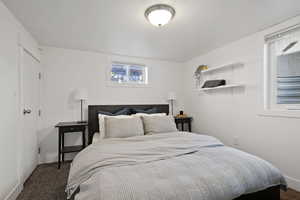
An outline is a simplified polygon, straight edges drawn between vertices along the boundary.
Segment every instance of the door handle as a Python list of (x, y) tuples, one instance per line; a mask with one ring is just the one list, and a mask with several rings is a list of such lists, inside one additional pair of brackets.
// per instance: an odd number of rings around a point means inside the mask
[(29, 114), (31, 113), (31, 109), (24, 109), (23, 112), (24, 115)]

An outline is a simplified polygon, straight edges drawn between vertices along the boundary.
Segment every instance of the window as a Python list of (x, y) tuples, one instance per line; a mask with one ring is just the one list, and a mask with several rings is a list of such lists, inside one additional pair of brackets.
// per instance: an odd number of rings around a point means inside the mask
[(300, 52), (297, 52), (286, 55), (282, 55), (278, 57), (277, 70), (277, 103), (280, 104), (300, 104)]
[(294, 110), (300, 110), (300, 27), (295, 27), (288, 30), (283, 31), (279, 33), (266, 37), (265, 51), (266, 55), (265, 70), (265, 108), (271, 110), (281, 110), (285, 111)]
[(144, 85), (148, 84), (148, 78), (147, 67), (143, 65), (123, 63), (113, 62), (110, 69), (110, 82), (115, 84), (126, 85)]

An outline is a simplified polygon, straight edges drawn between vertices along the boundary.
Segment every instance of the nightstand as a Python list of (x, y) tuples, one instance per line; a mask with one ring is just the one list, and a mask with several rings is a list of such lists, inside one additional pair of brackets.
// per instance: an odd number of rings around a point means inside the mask
[[(61, 159), (64, 163), (64, 157), (65, 153), (70, 153), (79, 152), (84, 149), (86, 144), (85, 139), (85, 132), (87, 125), (87, 123), (69, 122), (60, 122), (54, 127), (58, 128), (58, 169), (60, 169), (61, 161)], [(66, 133), (73, 133), (75, 132), (81, 132), (82, 134), (82, 145), (72, 146), (65, 146), (64, 143), (64, 137)]]
[(192, 120), (192, 117), (175, 117), (175, 121), (177, 129), (179, 128), (179, 125), (181, 125), (181, 131), (184, 131), (184, 125), (187, 124), (188, 124), (188, 131), (191, 132), (192, 132), (192, 128), (191, 124)]

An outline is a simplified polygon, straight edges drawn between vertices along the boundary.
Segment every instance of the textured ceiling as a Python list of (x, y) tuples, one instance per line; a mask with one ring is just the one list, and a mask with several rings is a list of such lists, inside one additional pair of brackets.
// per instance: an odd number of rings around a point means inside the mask
[[(177, 61), (185, 61), (201, 54), (247, 35), (253, 33), (294, 16), (300, 14), (300, 0), (25, 0), (2, 0), (6, 5), (34, 36), (43, 45), (84, 50), (88, 50), (132, 56)], [(176, 10), (176, 16), (170, 24), (160, 28), (154, 27), (145, 19), (144, 14), (146, 8), (157, 3), (166, 3), (172, 5)]]

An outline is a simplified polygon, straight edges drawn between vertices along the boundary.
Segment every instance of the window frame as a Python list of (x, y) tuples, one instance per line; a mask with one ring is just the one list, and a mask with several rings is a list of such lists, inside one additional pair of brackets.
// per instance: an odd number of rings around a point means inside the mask
[[(111, 61), (109, 66), (108, 66), (106, 78), (107, 86), (116, 87), (149, 87), (149, 71), (148, 67), (144, 64), (130, 62), (122, 61)], [(111, 80), (111, 74), (112, 68), (114, 64), (117, 64), (129, 66), (139, 66), (144, 67), (144, 76), (145, 80), (143, 83), (129, 82), (131, 81), (125, 82), (116, 82)], [(128, 68), (127, 71), (129, 71)]]
[(279, 104), (273, 102), (277, 102), (277, 83), (274, 81), (277, 80), (276, 72), (274, 75), (274, 69), (272, 69), (271, 60), (271, 56), (269, 47), (270, 41), (267, 41), (267, 38), (274, 37), (283, 33), (289, 33), (295, 31), (300, 31), (300, 24), (296, 24), (296, 25), (288, 27), (279, 31), (271, 33), (265, 36), (264, 45), (264, 54), (263, 59), (264, 57), (263, 72), (263, 111), (258, 115), (265, 116), (275, 117), (296, 118), (300, 118), (300, 104)]

